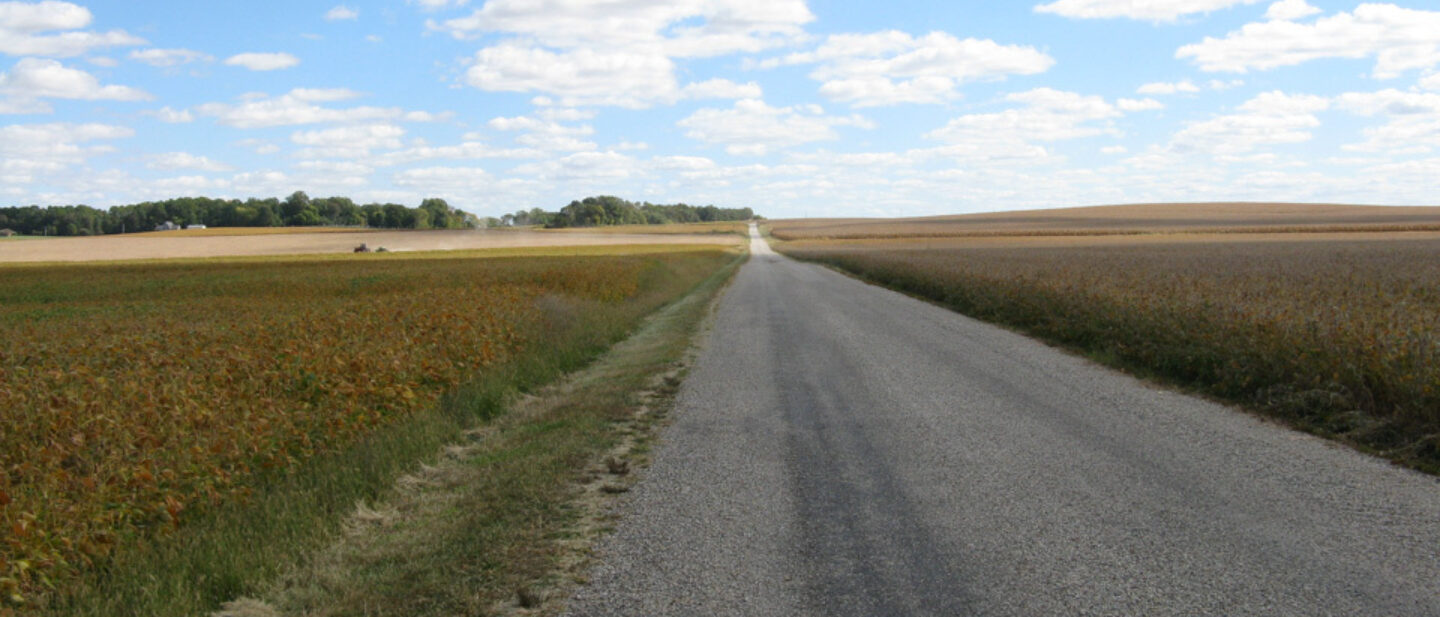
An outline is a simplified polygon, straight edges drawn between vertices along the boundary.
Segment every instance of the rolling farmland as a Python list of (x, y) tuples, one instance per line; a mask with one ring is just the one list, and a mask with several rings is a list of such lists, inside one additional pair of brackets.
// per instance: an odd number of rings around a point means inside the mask
[[(23, 605), (149, 538), (171, 534), (196, 516), (246, 500), (260, 484), (416, 418), (464, 385), (490, 375), (511, 375), (525, 366), (562, 365), (610, 344), (656, 307), (679, 296), (734, 257), (719, 247), (677, 245), (514, 250), (486, 255), (366, 255), (347, 260), (187, 261), (119, 265), (15, 266), (0, 269), (0, 406), (7, 414), (0, 444), (0, 525), (9, 532), (0, 552), (0, 581), (9, 605)], [(472, 409), (475, 421), (499, 410), (489, 403)]]

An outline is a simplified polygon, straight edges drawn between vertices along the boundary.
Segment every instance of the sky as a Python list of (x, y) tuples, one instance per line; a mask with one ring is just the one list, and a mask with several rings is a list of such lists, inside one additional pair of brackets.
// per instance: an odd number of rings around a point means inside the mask
[(1161, 201), (1298, 201), (1404, 205), (1440, 203), (1440, 8), (1432, 0), (1370, 3), (1311, 0), (891, 0), (396, 0), (199, 2), (162, 0), (0, 2), (0, 205), (112, 205), (183, 196), (282, 197), (294, 192), (412, 205), (432, 196), (484, 217), (538, 207), (553, 210), (584, 196), (610, 194), (638, 201), (749, 207), (766, 216), (906, 216)]

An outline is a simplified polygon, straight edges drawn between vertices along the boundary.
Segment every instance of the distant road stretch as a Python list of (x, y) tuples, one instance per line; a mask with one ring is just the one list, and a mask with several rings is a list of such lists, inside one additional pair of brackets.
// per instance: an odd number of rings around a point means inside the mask
[(675, 424), (665, 432), (653, 465), (632, 494), (616, 533), (601, 544), (598, 565), (569, 608), (581, 615), (1440, 615), (1440, 482), (1199, 399), (1159, 390), (996, 327), (772, 253), (762, 239), (752, 237), (753, 256), (721, 303), (715, 329), (679, 395)]

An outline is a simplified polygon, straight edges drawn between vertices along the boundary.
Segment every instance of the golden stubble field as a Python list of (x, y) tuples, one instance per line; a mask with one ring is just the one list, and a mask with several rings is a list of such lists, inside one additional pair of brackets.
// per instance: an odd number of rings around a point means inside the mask
[(733, 246), (744, 242), (739, 235), (671, 230), (664, 233), (638, 233), (647, 230), (636, 229), (626, 233), (579, 231), (561, 233), (535, 230), (466, 230), (386, 231), (333, 230), (300, 231), (295, 228), (221, 229), (145, 233), (107, 236), (54, 238), (0, 242), (0, 263), (41, 262), (75, 262), (288, 255), (348, 254), (362, 243), (373, 249), (381, 247), (394, 252), (434, 251), (542, 247), (676, 244), (681, 245), (706, 244)]
[[(1440, 470), (1440, 305), (1440, 231), (1426, 231), (1440, 222), (1440, 209), (1280, 204), (1192, 204), (1101, 208), (885, 221), (776, 221), (771, 228), (777, 250), (795, 257), (825, 263), (871, 281), (929, 299), (970, 315), (1018, 329), (1129, 371), (1218, 397), (1422, 469)], [(1029, 221), (1000, 229), (1000, 221)], [(1109, 227), (1111, 233), (1076, 233)]]

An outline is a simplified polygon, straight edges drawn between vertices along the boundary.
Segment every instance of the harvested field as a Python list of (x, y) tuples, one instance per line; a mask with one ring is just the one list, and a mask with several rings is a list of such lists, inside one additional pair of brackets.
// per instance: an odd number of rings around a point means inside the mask
[(792, 256), (830, 264), (867, 280), (930, 299), (975, 317), (1009, 326), (1088, 354), (1106, 363), (1239, 403), (1319, 434), (1332, 437), (1419, 468), (1440, 471), (1440, 321), (1440, 232), (1373, 233), (1177, 234), (1143, 236), (877, 239), (787, 242), (776, 248)]
[(697, 234), (681, 233), (659, 234), (576, 232), (562, 234), (534, 231), (457, 230), (415, 231), (377, 231), (331, 230), (327, 232), (281, 233), (254, 235), (198, 235), (209, 230), (187, 230), (179, 232), (158, 232), (124, 235), (57, 238), (0, 245), (0, 263), (35, 262), (69, 262), (221, 257), (349, 253), (362, 242), (372, 249), (381, 247), (397, 252), (530, 247), (656, 244), (703, 244), (740, 245), (743, 239), (725, 234)]
[(1266, 203), (1195, 203), (1191, 204), (1138, 204), (900, 219), (824, 219), (782, 220), (771, 223), (773, 237), (783, 240), (831, 238), (846, 239), (900, 237), (969, 237), (1043, 235), (1111, 235), (1165, 233), (1259, 233), (1377, 231), (1440, 231), (1440, 207), (1407, 207)]

